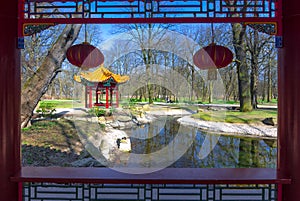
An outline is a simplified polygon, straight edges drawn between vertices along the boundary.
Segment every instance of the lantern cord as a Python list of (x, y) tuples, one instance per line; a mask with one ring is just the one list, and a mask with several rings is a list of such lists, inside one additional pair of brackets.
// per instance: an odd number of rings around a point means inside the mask
[(215, 38), (214, 31), (214, 27), (212, 22), (211, 24), (211, 29), (212, 39), (212, 43), (214, 43), (214, 36)]

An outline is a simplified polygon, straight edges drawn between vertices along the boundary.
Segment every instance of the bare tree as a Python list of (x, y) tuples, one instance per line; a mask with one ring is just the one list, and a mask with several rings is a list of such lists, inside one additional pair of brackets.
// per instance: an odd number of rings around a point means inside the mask
[(261, 73), (263, 74), (263, 78), (261, 86), (261, 92), (262, 100), (264, 101), (271, 102), (272, 97), (273, 98), (277, 98), (277, 51), (275, 51), (275, 47), (273, 43), (268, 43), (264, 48), (263, 46), (262, 55), (262, 64)]
[(35, 67), (37, 70), (35, 72), (30, 78), (25, 81), (22, 88), (21, 97), (21, 122), (22, 128), (26, 126), (31, 118), (34, 110), (40, 99), (47, 90), (50, 84), (60, 70), (62, 63), (66, 57), (65, 53), (67, 49), (71, 46), (76, 39), (80, 31), (81, 25), (66, 25), (60, 35), (56, 40), (48, 51), (44, 59), (42, 60), (40, 65)]
[(267, 36), (264, 34), (259, 33), (257, 29), (253, 30), (251, 28), (246, 36), (247, 44), (247, 45), (250, 58), (249, 57), (251, 69), (250, 78), (250, 80), (251, 102), (253, 109), (257, 109), (258, 99), (258, 91), (259, 67), (261, 63), (261, 58), (263, 47), (268, 43), (269, 43), (272, 36)]
[(246, 39), (245, 41), (246, 26), (239, 23), (234, 23), (233, 25), (232, 23), (233, 39), (233, 43), (235, 51), (236, 57), (237, 70), (238, 78), (239, 98), (240, 102), (240, 111), (243, 112), (251, 111), (253, 108), (252, 109), (251, 99), (250, 84), (250, 80), (249, 69), (246, 60)]

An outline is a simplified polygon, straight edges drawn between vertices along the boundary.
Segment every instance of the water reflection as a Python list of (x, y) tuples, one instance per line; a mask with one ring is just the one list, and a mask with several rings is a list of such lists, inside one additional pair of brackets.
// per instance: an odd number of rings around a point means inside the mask
[[(184, 167), (197, 168), (217, 168), (240, 167), (267, 167), (276, 168), (277, 149), (275, 139), (261, 139), (250, 137), (240, 137), (223, 135), (221, 136), (213, 134), (205, 133), (195, 128), (180, 126), (174, 118), (169, 117), (165, 117), (143, 127), (133, 128), (129, 131), (125, 131), (130, 135), (132, 149), (131, 153), (136, 154), (147, 154), (156, 152), (168, 146), (170, 155), (176, 155), (176, 150), (180, 144), (185, 144), (183, 137), (179, 143), (175, 135), (186, 135), (187, 139), (193, 139), (193, 142), (182, 157), (171, 165), (169, 167), (176, 167), (180, 168)], [(205, 158), (198, 155), (203, 145), (205, 139), (212, 142), (207, 144), (208, 154)], [(217, 139), (216, 144), (212, 141)], [(162, 161), (164, 156), (163, 155), (161, 159)]]

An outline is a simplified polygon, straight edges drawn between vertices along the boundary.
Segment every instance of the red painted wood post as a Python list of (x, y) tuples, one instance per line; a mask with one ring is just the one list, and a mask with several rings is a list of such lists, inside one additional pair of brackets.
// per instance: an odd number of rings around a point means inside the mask
[(0, 201), (18, 201), (18, 182), (11, 182), (10, 178), (19, 171), (21, 167), (20, 158), (20, 91), (21, 87), (20, 70), (20, 51), (17, 47), (18, 25), (18, 0), (11, 0), (6, 2), (5, 1), (5, 6), (0, 6), (0, 22), (1, 26), (0, 37), (0, 56), (1, 54), (0, 63), (0, 193), (1, 191)]
[(283, 0), (283, 48), (279, 50), (279, 65), (278, 78), (279, 82), (278, 85), (279, 95), (278, 112), (279, 110), (278, 123), (279, 126), (278, 131), (279, 138), (278, 155), (278, 172), (280, 176), (292, 179), (292, 185), (282, 185), (282, 196), (284, 201), (298, 201), (300, 197), (300, 89), (299, 91), (300, 81), (299, 77), (300, 73), (300, 42), (299, 38), (300, 28), (299, 24), (300, 20), (300, 0)]
[(109, 108), (109, 91), (108, 87), (105, 87), (106, 91), (106, 103), (105, 107), (108, 108)]
[(282, 201), (282, 184), (278, 184), (277, 193), (277, 201)]
[(18, 199), (19, 201), (23, 201), (23, 183), (22, 182), (18, 182)]

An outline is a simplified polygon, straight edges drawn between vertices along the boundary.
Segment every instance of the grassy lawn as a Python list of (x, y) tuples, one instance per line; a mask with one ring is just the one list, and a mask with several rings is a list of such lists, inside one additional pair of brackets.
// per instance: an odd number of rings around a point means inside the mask
[(73, 108), (84, 107), (84, 102), (79, 100), (41, 100), (39, 104), (41, 105), (42, 104), (49, 104), (53, 105), (54, 108)]
[(82, 146), (76, 130), (74, 125), (71, 121), (64, 119), (59, 120), (46, 121), (38, 121), (32, 124), (32, 126), (22, 129), (22, 144), (27, 145), (43, 147), (63, 151), (79, 153), (82, 149)]
[(70, 120), (64, 119), (58, 120), (47, 120), (37, 121), (33, 123), (30, 127), (22, 129), (22, 133), (21, 137), (22, 143), (22, 166), (69, 166), (74, 161), (79, 160), (82, 152), (84, 148), (80, 140), (74, 125)]
[(208, 121), (222, 122), (233, 123), (242, 123), (253, 124), (261, 122), (263, 119), (267, 118), (272, 117), (275, 124), (277, 124), (277, 110), (257, 110), (249, 112), (229, 111), (207, 111), (205, 110), (193, 115), (193, 117), (196, 118)]

